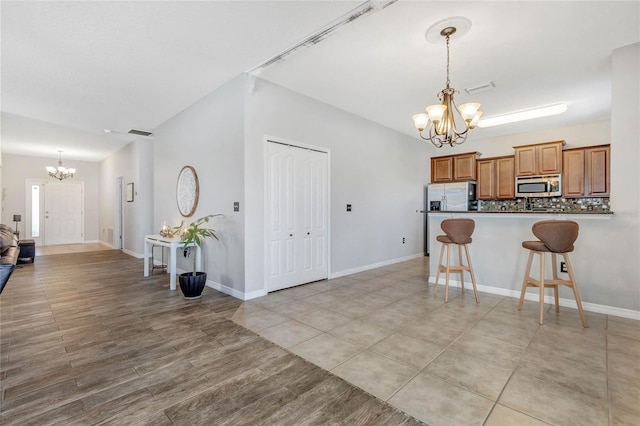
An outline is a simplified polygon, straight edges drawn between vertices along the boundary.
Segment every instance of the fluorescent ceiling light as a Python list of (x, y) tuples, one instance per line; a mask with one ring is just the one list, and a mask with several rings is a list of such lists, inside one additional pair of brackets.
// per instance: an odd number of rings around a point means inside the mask
[(483, 128), (506, 124), (521, 121), (537, 118), (564, 113), (567, 109), (567, 105), (563, 103), (560, 103), (549, 106), (532, 109), (508, 114), (481, 119), (478, 124), (478, 127)]

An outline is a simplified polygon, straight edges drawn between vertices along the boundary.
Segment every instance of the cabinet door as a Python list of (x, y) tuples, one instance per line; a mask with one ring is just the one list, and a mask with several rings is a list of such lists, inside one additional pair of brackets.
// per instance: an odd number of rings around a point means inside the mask
[(515, 157), (507, 157), (505, 158), (499, 158), (495, 160), (495, 194), (498, 199), (515, 199)]
[(515, 148), (515, 168), (516, 176), (531, 176), (537, 174), (536, 169), (536, 151), (534, 146), (526, 146), (528, 147)]
[(550, 144), (543, 144), (536, 147), (538, 151), (538, 162), (537, 173), (542, 175), (551, 174), (557, 174), (562, 173), (562, 143), (552, 143)]
[(476, 180), (476, 153), (471, 153), (469, 154), (457, 155), (453, 157), (453, 168), (454, 174), (453, 181), (459, 181)]
[(437, 157), (431, 159), (431, 182), (435, 183), (440, 182), (449, 182), (453, 181), (453, 159), (452, 155), (447, 157)]
[(495, 186), (494, 179), (494, 170), (495, 160), (477, 160), (477, 184), (476, 193), (477, 199), (490, 200), (495, 198), (494, 190)]
[(566, 150), (563, 155), (563, 197), (580, 197), (584, 196), (585, 166), (585, 151), (582, 149)]
[(600, 196), (608, 196), (610, 191), (609, 187), (610, 167), (610, 146), (590, 148), (585, 150), (585, 166), (586, 170), (585, 177), (587, 188), (586, 195), (595, 197)]

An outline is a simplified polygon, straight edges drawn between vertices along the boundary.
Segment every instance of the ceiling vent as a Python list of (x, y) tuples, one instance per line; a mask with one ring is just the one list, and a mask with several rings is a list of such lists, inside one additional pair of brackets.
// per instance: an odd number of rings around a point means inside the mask
[(128, 134), (130, 134), (148, 137), (153, 136), (153, 133), (148, 131), (140, 130), (136, 129), (132, 129), (128, 131)]
[(467, 94), (474, 94), (479, 92), (483, 92), (495, 88), (495, 85), (493, 81), (488, 81), (490, 82), (480, 84), (473, 87), (466, 88), (464, 89)]

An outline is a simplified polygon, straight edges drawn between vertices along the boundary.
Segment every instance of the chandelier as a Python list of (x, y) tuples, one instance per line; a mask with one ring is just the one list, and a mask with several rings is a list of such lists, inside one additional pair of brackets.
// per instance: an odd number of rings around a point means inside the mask
[(67, 178), (73, 178), (76, 171), (76, 168), (70, 168), (64, 167), (61, 158), (62, 151), (59, 150), (60, 155), (57, 167), (47, 166), (46, 169), (50, 177), (57, 179), (61, 181)]
[[(440, 31), (440, 36), (445, 37), (447, 53), (446, 86), (437, 96), (441, 104), (430, 105), (425, 108), (426, 113), (416, 114), (412, 116), (414, 123), (422, 139), (431, 141), (438, 149), (445, 145), (455, 146), (464, 143), (471, 130), (475, 128), (482, 114), (479, 110), (481, 103), (466, 103), (456, 107), (454, 99), (454, 94), (459, 92), (450, 86), (449, 68), (450, 56), (450, 38), (458, 29), (453, 26), (447, 26)], [(423, 132), (428, 126), (428, 137), (423, 136)]]

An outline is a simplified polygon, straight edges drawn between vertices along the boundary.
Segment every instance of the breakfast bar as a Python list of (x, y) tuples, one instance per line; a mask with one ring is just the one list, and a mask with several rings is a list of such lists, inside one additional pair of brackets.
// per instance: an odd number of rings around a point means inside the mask
[[(607, 284), (593, 278), (601, 275), (607, 264), (602, 262), (612, 256), (601, 243), (608, 235), (607, 225), (614, 215), (610, 212), (606, 213), (597, 212), (571, 213), (516, 211), (484, 212), (472, 211), (462, 212), (449, 211), (445, 212), (429, 212), (428, 218), (429, 234), (429, 253), (439, 253), (440, 248), (435, 236), (441, 234), (440, 224), (444, 219), (455, 218), (472, 218), (476, 224), (472, 242), (469, 247), (479, 291), (506, 296), (519, 297), (527, 261), (528, 251), (522, 247), (522, 241), (536, 240), (531, 230), (533, 223), (545, 220), (571, 220), (577, 222), (580, 227), (579, 237), (575, 244), (575, 251), (572, 255), (572, 262), (586, 309), (591, 308), (589, 301), (597, 300), (594, 295), (602, 292), (596, 288)], [(562, 287), (561, 292), (561, 305), (575, 307), (572, 294)], [(430, 282), (434, 284), (438, 261), (437, 256), (432, 255), (430, 259)], [(527, 300), (537, 300), (537, 295), (527, 293)], [(459, 281), (452, 281), (451, 286), (459, 286)], [(551, 296), (547, 296), (552, 304)]]

